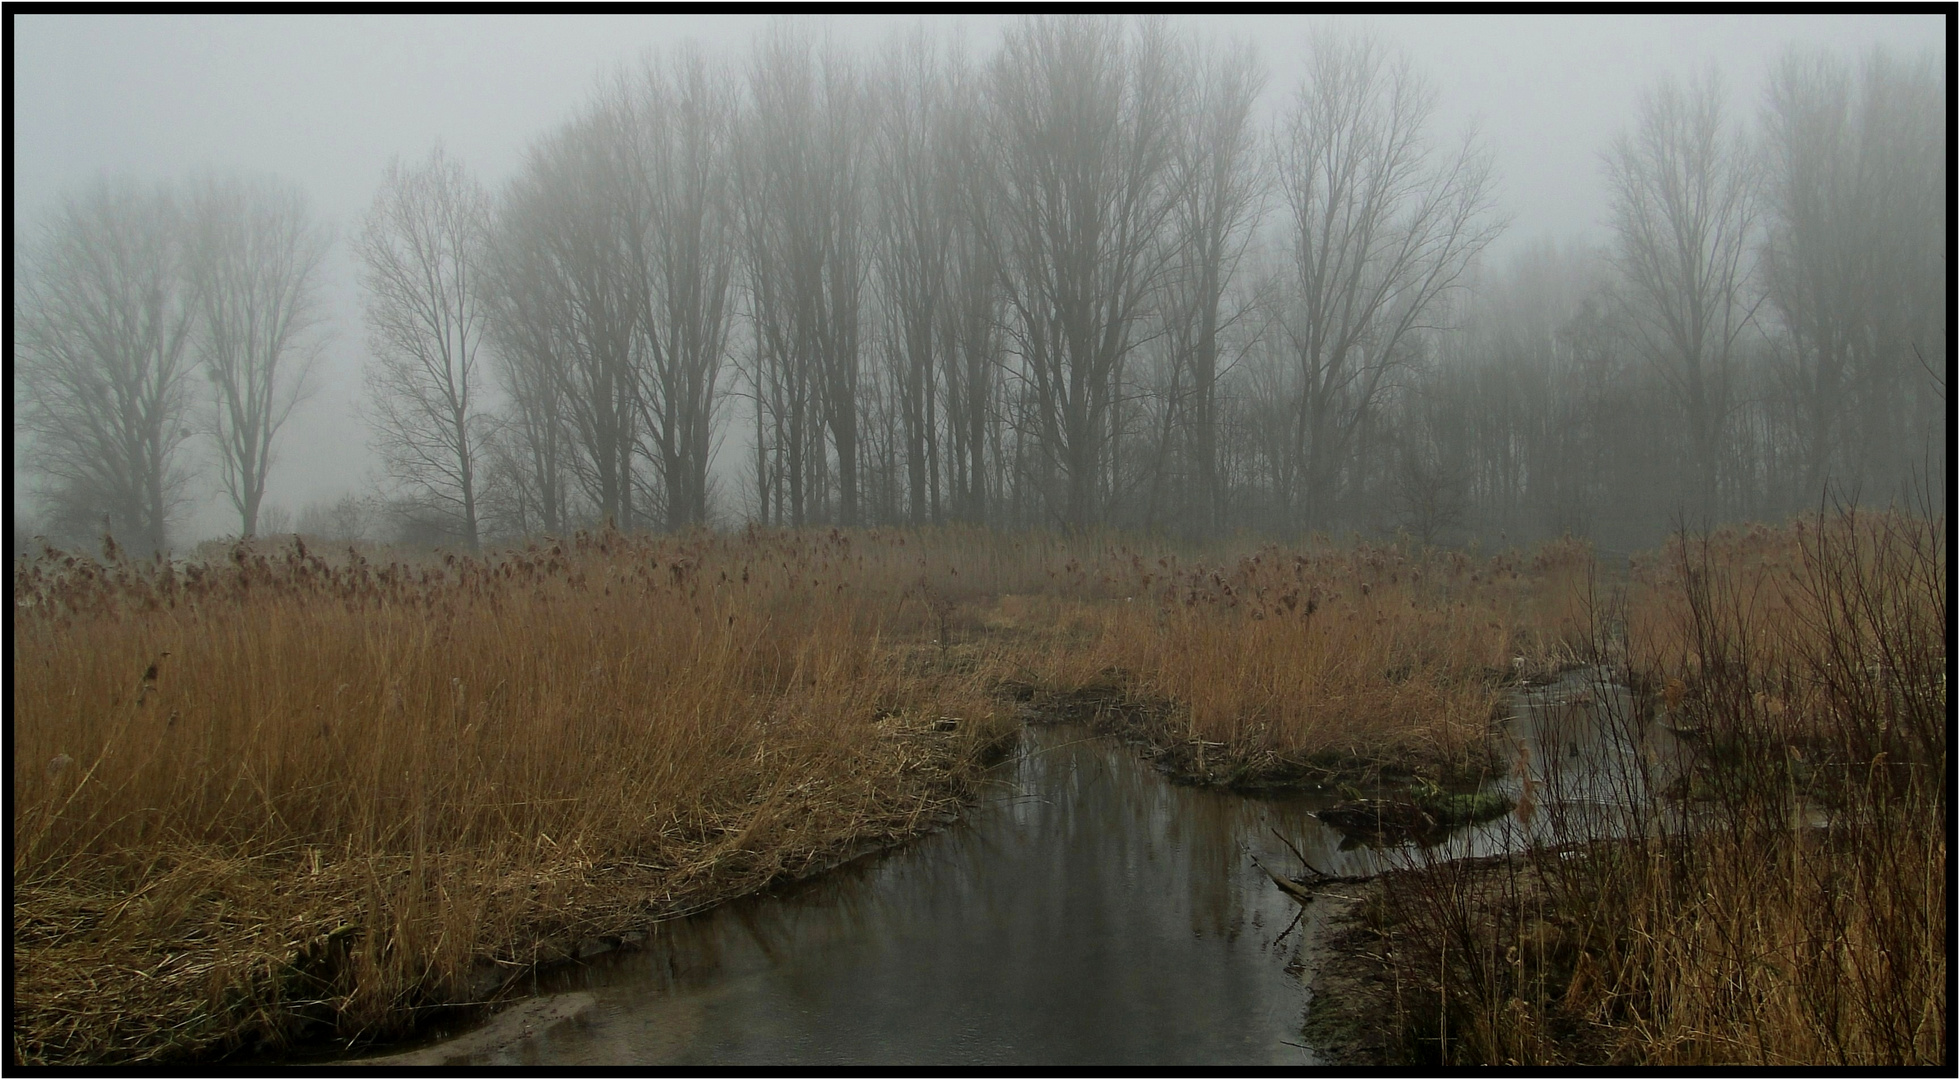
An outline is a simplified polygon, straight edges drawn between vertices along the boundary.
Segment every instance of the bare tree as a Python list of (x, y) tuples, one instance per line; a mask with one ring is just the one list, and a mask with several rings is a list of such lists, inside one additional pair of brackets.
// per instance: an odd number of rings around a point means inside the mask
[(836, 520), (846, 525), (858, 523), (859, 411), (863, 288), (869, 269), (864, 211), (869, 189), (868, 142), (875, 123), (873, 98), (850, 59), (832, 45), (817, 51), (788, 24), (776, 24), (757, 47), (749, 80), (752, 113), (743, 138), (742, 190), (744, 251), (751, 313), (758, 352), (753, 380), (762, 412), (769, 420), (774, 464), (758, 449), (759, 470), (773, 489), (779, 518), (787, 496), (789, 522), (799, 525), (818, 510), (829, 484), (830, 452), (834, 450), (837, 494)]
[(635, 450), (641, 412), (636, 350), (645, 301), (643, 274), (636, 257), (648, 207), (632, 163), (637, 149), (631, 99), (616, 85), (593, 108), (534, 145), (524, 167), (506, 192), (497, 241), (499, 342), (513, 352), (507, 382), (527, 429), (538, 483), (549, 488), (546, 460), (572, 478), (596, 514), (621, 528), (634, 528), (639, 508)]
[(1492, 209), (1490, 159), (1470, 135), (1449, 153), (1433, 154), (1425, 132), (1435, 107), (1435, 91), (1412, 68), (1378, 41), (1323, 32), (1311, 39), (1307, 75), (1278, 130), (1277, 172), (1286, 210), (1287, 246), (1292, 266), (1285, 293), (1283, 323), (1297, 379), (1292, 435), (1294, 502), (1301, 525), (1323, 527), (1338, 494), (1340, 470), (1357, 448), (1359, 434), (1443, 296), (1458, 283), (1465, 267), (1504, 227)]
[(1940, 357), (1948, 356), (1952, 283), (1948, 241), (1951, 205), (1946, 171), (1951, 93), (1940, 54), (1930, 49), (1902, 57), (1876, 47), (1859, 65), (1860, 146), (1874, 180), (1869, 196), (1878, 209), (1874, 223), (1880, 255), (1876, 260), (1873, 362), (1859, 381), (1860, 446), (1866, 480), (1895, 494), (1911, 474), (1931, 466), (1936, 476), (1944, 470), (1950, 432)]
[(299, 514), (296, 525), (297, 531), (304, 535), (334, 542), (349, 542), (367, 539), (382, 511), (380, 501), (370, 496), (362, 496), (349, 492), (330, 502), (310, 502)]
[(496, 236), (496, 326), (500, 349), (499, 376), (514, 408), (502, 434), (498, 467), (525, 488), (514, 512), (556, 528), (567, 507), (564, 477), (572, 477), (599, 514), (624, 529), (662, 517), (670, 529), (705, 520), (715, 407), (730, 325), (734, 259), (731, 184), (733, 104), (729, 82), (698, 53), (684, 51), (664, 65), (649, 60), (636, 75), (624, 71), (604, 82), (592, 108), (538, 144), (506, 194)]
[(1465, 396), (1450, 397), (1418, 390), (1409, 393), (1400, 413), (1404, 422), (1396, 435), (1394, 470), (1389, 478), (1388, 493), (1396, 524), (1425, 546), (1437, 543), (1445, 534), (1464, 523), (1470, 504), (1471, 462), (1465, 450)]
[(186, 479), (177, 451), (189, 435), (191, 349), (196, 307), (185, 268), (180, 208), (166, 188), (145, 189), (132, 182), (104, 181), (65, 201), (31, 251), (15, 297), (15, 341), (23, 428), (33, 438), (34, 464), (47, 479), (55, 530), (78, 537), (102, 521), (135, 551), (163, 549), (171, 515), (180, 504)]
[(816, 93), (814, 63), (807, 46), (794, 40), (780, 23), (758, 45), (749, 74), (749, 108), (739, 144), (738, 188), (740, 192), (746, 297), (753, 350), (749, 371), (757, 420), (755, 455), (760, 519), (801, 526), (821, 494), (812, 490), (824, 454), (815, 396), (813, 305), (803, 300), (804, 283), (813, 276), (807, 261), (813, 245), (806, 236), (810, 217), (799, 204), (806, 187)]
[(598, 515), (624, 530), (637, 526), (641, 491), (635, 458), (641, 417), (639, 356), (646, 303), (645, 267), (639, 256), (650, 212), (647, 192), (637, 176), (640, 139), (632, 95), (617, 84), (592, 109), (537, 145), (511, 192), (511, 215), (529, 235), (535, 286), (556, 297), (550, 308), (563, 320), (555, 329), (567, 429), (577, 451), (566, 460)]
[(1750, 261), (1756, 212), (1758, 171), (1746, 146), (1726, 125), (1720, 81), (1711, 70), (1683, 87), (1669, 79), (1643, 98), (1636, 131), (1618, 138), (1607, 158), (1617, 259), (1626, 283), (1630, 320), (1642, 351), (1659, 371), (1681, 409), (1697, 482), (1691, 508), (1709, 523), (1717, 513), (1726, 426), (1732, 409), (1737, 344), (1754, 312)]
[(199, 305), (198, 350), (217, 399), (211, 429), (217, 443), (221, 482), (240, 518), (241, 537), (255, 536), (276, 434), (305, 392), (310, 368), (317, 353), (304, 338), (317, 321), (319, 274), (331, 241), (313, 223), (303, 191), (268, 180), (253, 182), (207, 177), (195, 186), (191, 212), (191, 264)]
[(1420, 429), (1447, 424), (1454, 437), (1437, 447), (1442, 458), (1468, 470), (1466, 521), (1483, 531), (1517, 538), (1585, 532), (1591, 511), (1597, 424), (1589, 409), (1603, 379), (1579, 363), (1567, 333), (1588, 292), (1607, 283), (1601, 259), (1582, 247), (1558, 248), (1546, 239), (1519, 249), (1502, 268), (1486, 266), (1472, 286), (1458, 294), (1452, 332), (1430, 336), (1432, 361), (1398, 402), (1396, 425), (1404, 437), (1427, 438)]
[(1763, 140), (1764, 288), (1779, 327), (1775, 391), (1786, 399), (1801, 470), (1790, 503), (1809, 506), (1833, 479), (1840, 488), (1884, 491), (1915, 466), (1945, 416), (1939, 383), (1914, 356), (1942, 354), (1945, 320), (1944, 214), (1940, 155), (1944, 145), (1943, 86), (1928, 56), (1904, 61), (1876, 49), (1859, 69), (1830, 52), (1791, 49), (1772, 71), (1761, 116)]
[(486, 193), (464, 168), (438, 146), (420, 167), (392, 163), (357, 244), (365, 269), (366, 313), (373, 360), (367, 370), (370, 422), (388, 474), (474, 550), (479, 545), (478, 463), (485, 420), (479, 396), (484, 375), (481, 353), (487, 312), (482, 262), (491, 208)]
[(1039, 481), (1051, 519), (1076, 528), (1102, 520), (1116, 430), (1112, 417), (1121, 373), (1168, 260), (1162, 233), (1176, 200), (1172, 191), (1182, 68), (1165, 25), (1071, 17), (1030, 19), (1010, 29), (990, 74), (993, 233), (1028, 405), (1027, 421), (1039, 455)]
[(275, 536), (292, 532), (293, 515), (291, 511), (282, 505), (274, 503), (264, 503), (260, 506), (257, 523), (262, 535)]
[(879, 237), (878, 264), (884, 314), (887, 363), (897, 393), (903, 437), (908, 517), (914, 524), (941, 518), (938, 365), (936, 350), (941, 343), (948, 270), (960, 201), (957, 149), (945, 131), (951, 105), (946, 96), (949, 88), (932, 45), (922, 29), (895, 45), (882, 78), (886, 102), (876, 144)]
[(535, 528), (556, 535), (570, 523), (573, 443), (569, 430), (568, 328), (573, 324), (562, 293), (550, 278), (549, 257), (526, 216), (530, 208), (512, 192), (505, 200), (495, 226), (487, 272), (489, 327), (495, 343), (492, 369), (508, 406), (493, 435), (493, 448), (506, 490), (499, 514), (520, 535)]
[(1177, 149), (1173, 234), (1178, 245), (1171, 276), (1171, 297), (1166, 311), (1172, 364), (1165, 424), (1183, 426), (1191, 465), (1191, 492), (1187, 508), (1197, 520), (1215, 528), (1224, 514), (1224, 487), (1219, 470), (1217, 399), (1221, 362), (1221, 336), (1244, 312), (1224, 310), (1224, 301), (1257, 223), (1265, 190), (1252, 111), (1266, 80), (1252, 49), (1244, 45), (1231, 50), (1199, 49), (1193, 57), (1195, 93)]
[(946, 66), (943, 105), (936, 134), (954, 179), (945, 240), (944, 293), (939, 308), (939, 350), (947, 426), (946, 453), (951, 513), (957, 518), (975, 524), (987, 522), (1002, 485), (994, 479), (1003, 458), (999, 452), (1001, 320), (1000, 272), (990, 230), (990, 185), (984, 180), (985, 118), (979, 75), (956, 54)]
[(644, 425), (663, 483), (668, 528), (675, 529), (707, 520), (708, 476), (717, 393), (732, 320), (731, 295), (736, 257), (734, 196), (731, 172), (734, 131), (733, 91), (724, 75), (696, 51), (678, 54), (666, 67), (647, 66), (637, 103), (641, 152), (634, 161), (648, 211), (636, 248), (644, 282), (642, 390), (638, 396)]
[(868, 151), (879, 105), (860, 71), (839, 51), (826, 46), (821, 63), (821, 100), (814, 178), (817, 252), (805, 263), (816, 272), (806, 283), (814, 311), (819, 400), (837, 462), (838, 523), (848, 526), (859, 524), (859, 384), (862, 367), (863, 293), (870, 269), (869, 234), (864, 218), (870, 193)]

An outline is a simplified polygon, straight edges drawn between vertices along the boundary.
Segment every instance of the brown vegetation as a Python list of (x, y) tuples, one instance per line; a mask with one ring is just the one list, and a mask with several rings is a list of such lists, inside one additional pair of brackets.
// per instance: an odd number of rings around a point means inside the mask
[(63, 555), (16, 572), (14, 769), (15, 1053), (21, 1061), (108, 1061), (210, 1053), (299, 1035), (312, 1019), (347, 1041), (397, 1032), (419, 1007), (478, 999), (507, 971), (697, 905), (812, 871), (862, 846), (913, 834), (952, 806), (1000, 728), (974, 676), (908, 668), (885, 634), (902, 600), (847, 570), (849, 543), (793, 539), (633, 541), (612, 537), (436, 566), (333, 564), (297, 547), (208, 568), (96, 563)]
[(1687, 776), (1664, 791), (1630, 776), (1631, 838), (1580, 844), (1578, 822), (1555, 821), (1555, 839), (1495, 868), (1448, 863), (1419, 868), (1384, 883), (1363, 915), (1374, 943), (1359, 960), (1376, 968), (1401, 1055), (1448, 1063), (1787, 1064), (1937, 1064), (1947, 1050), (1948, 986), (1946, 550), (1944, 521), (1845, 513), (1774, 530), (1732, 531), (1680, 543), (1638, 577), (1627, 606), (1634, 712), (1614, 719), (1636, 740), (1660, 724), (1678, 733)]
[(134, 1061), (265, 1051), (328, 1037), (347, 1045), (399, 1035), (431, 1009), (485, 1000), (511, 973), (625, 938), (648, 923), (810, 872), (944, 821), (1011, 727), (1010, 694), (1089, 705), (1086, 717), (1149, 742), (1175, 772), (1208, 783), (1260, 784), (1398, 770), (1436, 776), (1477, 768), (1501, 681), (1565, 657), (1589, 559), (1578, 544), (1488, 559), (1387, 547), (1226, 552), (1215, 563), (1106, 537), (921, 530), (901, 533), (773, 533), (658, 539), (601, 534), (489, 556), (393, 560), (374, 548), (325, 557), (296, 542), (239, 547), (215, 564), (132, 563), (52, 552), (15, 566), (14, 845), (16, 1060), (35, 1062)]
[(1583, 639), (1582, 611), (1591, 556), (1582, 544), (1561, 540), (1529, 556), (1508, 554), (1489, 559), (1362, 544), (1347, 550), (1265, 548), (1211, 565), (1113, 550), (1096, 565), (1063, 567), (1082, 586), (1101, 581), (1104, 603), (1053, 598), (1028, 599), (1020, 610), (1059, 629), (1029, 662), (1043, 684), (1055, 688), (1104, 687), (1120, 700), (1111, 710), (1164, 751), (1176, 773), (1207, 782), (1247, 786), (1388, 772), (1440, 778), (1485, 769), (1487, 734), (1505, 682), (1518, 675), (1557, 667)]

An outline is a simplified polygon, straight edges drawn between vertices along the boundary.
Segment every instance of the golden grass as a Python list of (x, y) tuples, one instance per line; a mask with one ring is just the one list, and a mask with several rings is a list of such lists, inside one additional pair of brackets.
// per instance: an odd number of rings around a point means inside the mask
[(1494, 872), (1438, 865), (1400, 879), (1377, 914), (1399, 999), (1406, 1051), (1420, 1058), (1464, 1063), (1827, 1064), (1862, 1066), (1941, 1063), (1947, 1050), (1948, 968), (1946, 553), (1944, 521), (1845, 512), (1777, 530), (1751, 528), (1683, 542), (1639, 573), (1628, 606), (1637, 711), (1621, 721), (1636, 733), (1651, 719), (1693, 733), (1692, 781), (1638, 807), (1635, 837), (1585, 846), (1581, 858), (1554, 843)]
[(1066, 688), (1114, 679), (1134, 696), (1171, 706), (1159, 737), (1183, 748), (1180, 770), (1201, 779), (1240, 783), (1299, 780), (1369, 765), (1436, 774), (1482, 767), (1489, 726), (1510, 678), (1558, 667), (1582, 638), (1572, 612), (1583, 606), (1590, 551), (1568, 540), (1547, 546), (1531, 558), (1513, 554), (1477, 561), (1464, 555), (1372, 546), (1287, 552), (1271, 546), (1213, 566), (1118, 552), (1077, 574), (1110, 582), (1121, 595), (1104, 602), (1050, 600), (1041, 614), (1061, 630), (1030, 663), (1040, 679)]
[(15, 1052), (21, 1060), (128, 1060), (286, 1037), (304, 1016), (328, 1020), (343, 1039), (398, 1030), (408, 1008), (473, 998), (473, 965), (484, 958), (513, 964), (814, 867), (864, 841), (904, 836), (951, 806), (998, 724), (974, 677), (908, 670), (881, 633), (898, 600), (838, 576), (835, 546), (797, 542), (604, 541), (429, 568), (334, 566), (314, 556), (246, 554), (233, 566), (200, 572), (55, 563), (16, 580), (16, 595), (41, 597), (15, 614)]
[(1108, 536), (937, 530), (648, 538), (601, 534), (478, 558), (393, 559), (373, 548), (325, 558), (288, 543), (240, 547), (218, 565), (132, 564), (53, 553), (15, 566), (14, 741), (15, 1061), (84, 1063), (215, 1057), (330, 1037), (347, 1044), (399, 1035), (425, 1010), (483, 999), (505, 975), (931, 827), (958, 806), (990, 749), (1013, 729), (1001, 687), (1030, 684), (1061, 696), (1105, 686), (1116, 700), (1151, 704), (1139, 733), (1173, 751), (1198, 751), (1192, 779), (1246, 783), (1400, 763), (1433, 772), (1477, 756), (1500, 680), (1557, 663), (1568, 650), (1589, 558), (1577, 544), (1488, 559), (1378, 547), (1191, 551)]

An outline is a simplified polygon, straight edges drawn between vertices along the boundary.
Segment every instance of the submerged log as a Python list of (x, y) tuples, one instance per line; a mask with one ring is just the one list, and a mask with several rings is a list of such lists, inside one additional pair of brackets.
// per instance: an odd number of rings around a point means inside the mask
[(1298, 903), (1304, 905), (1310, 902), (1315, 898), (1309, 889), (1264, 865), (1253, 855), (1252, 862), (1269, 877), (1281, 891)]
[(1311, 878), (1288, 878), (1277, 873), (1259, 861), (1256, 855), (1252, 857), (1254, 864), (1269, 876), (1282, 891), (1304, 904), (1312, 897), (1311, 890), (1325, 885), (1362, 883), (1372, 879), (1373, 875), (1350, 876), (1329, 874), (1314, 867), (1296, 845), (1276, 829), (1269, 826), (1269, 830), (1296, 856)]

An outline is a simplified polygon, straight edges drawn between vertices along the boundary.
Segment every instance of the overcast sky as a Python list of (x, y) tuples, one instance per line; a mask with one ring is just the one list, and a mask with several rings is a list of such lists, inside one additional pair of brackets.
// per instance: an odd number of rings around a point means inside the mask
[[(392, 156), (420, 157), (438, 138), (494, 189), (515, 170), (525, 146), (582, 105), (597, 74), (648, 49), (689, 40), (739, 58), (765, 21), (762, 17), (512, 16), (27, 16), (14, 18), (12, 107), (15, 221), (31, 229), (65, 189), (108, 172), (174, 179), (206, 166), (275, 174), (300, 183), (343, 238), (355, 228)], [(1514, 222), (1494, 257), (1538, 238), (1599, 240), (1606, 203), (1598, 153), (1630, 121), (1640, 92), (1661, 77), (1717, 63), (1738, 107), (1754, 112), (1769, 62), (1789, 44), (1860, 51), (1880, 42), (1904, 50), (1945, 49), (1945, 22), (1940, 16), (1422, 16), (1343, 18), (1401, 46), (1440, 92), (1439, 135), (1476, 123), (1496, 156), (1499, 200)], [(333, 320), (338, 328), (321, 370), (320, 391), (291, 421), (267, 497), (291, 509), (365, 485), (371, 459), (352, 411), (364, 349), (344, 246), (334, 262)], [(1275, 107), (1296, 86), (1309, 16), (1180, 18), (1181, 29), (1255, 42), (1271, 74), (1266, 103)], [(962, 33), (975, 55), (990, 54), (1005, 19), (868, 16), (804, 21), (809, 30), (868, 48), (921, 21), (945, 34)], [(237, 526), (227, 510), (210, 500), (183, 532), (211, 535)]]

